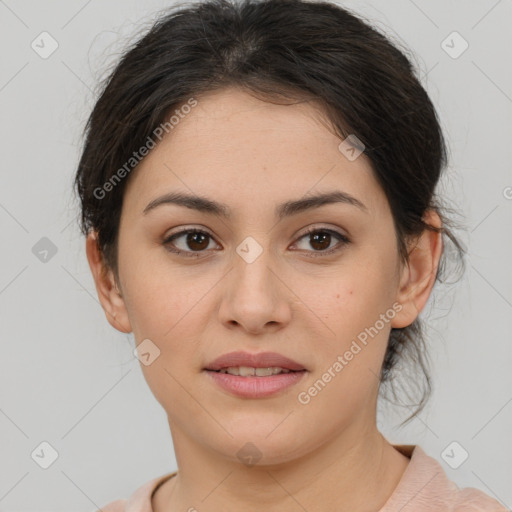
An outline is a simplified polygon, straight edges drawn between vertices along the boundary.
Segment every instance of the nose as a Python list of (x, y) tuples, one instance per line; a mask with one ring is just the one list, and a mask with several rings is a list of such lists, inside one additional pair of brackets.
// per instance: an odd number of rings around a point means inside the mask
[(256, 260), (249, 263), (237, 254), (234, 258), (234, 268), (226, 275), (219, 312), (219, 319), (225, 326), (231, 329), (239, 327), (249, 333), (256, 334), (280, 330), (290, 322), (292, 313), (289, 298), (294, 295), (287, 286), (283, 278), (270, 266), (274, 266), (270, 260), (269, 251), (265, 250)]

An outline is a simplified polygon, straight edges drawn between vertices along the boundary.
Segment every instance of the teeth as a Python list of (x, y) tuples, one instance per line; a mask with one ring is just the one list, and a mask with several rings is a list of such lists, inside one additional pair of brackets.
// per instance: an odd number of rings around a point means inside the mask
[(218, 371), (221, 373), (227, 373), (233, 375), (246, 377), (249, 376), (256, 376), (261, 377), (274, 375), (282, 373), (289, 373), (290, 370), (278, 367), (257, 368), (241, 366), (242, 367), (233, 367), (223, 368)]

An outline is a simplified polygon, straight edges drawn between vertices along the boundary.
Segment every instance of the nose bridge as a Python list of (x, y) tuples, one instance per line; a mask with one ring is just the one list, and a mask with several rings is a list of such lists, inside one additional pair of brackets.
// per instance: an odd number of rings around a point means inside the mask
[(249, 236), (238, 245), (234, 256), (233, 269), (227, 276), (229, 280), (228, 291), (223, 296), (220, 312), (222, 321), (240, 324), (250, 331), (255, 332), (269, 324), (282, 323), (288, 321), (290, 313), (284, 290), (277, 277), (271, 251), (267, 247), (263, 247), (255, 238)]
[(273, 281), (273, 273), (271, 269), (274, 266), (268, 246), (264, 246), (253, 237), (248, 235), (236, 248), (235, 267), (233, 275), (235, 290), (238, 292), (242, 292), (244, 296), (248, 293), (251, 295), (251, 290), (255, 294), (263, 294), (264, 297), (259, 296), (258, 300), (266, 300), (274, 298)]

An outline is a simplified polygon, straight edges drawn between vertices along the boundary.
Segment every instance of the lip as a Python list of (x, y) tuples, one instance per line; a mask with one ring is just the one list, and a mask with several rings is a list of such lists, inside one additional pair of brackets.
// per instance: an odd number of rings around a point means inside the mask
[[(253, 354), (247, 352), (239, 351), (225, 354), (219, 357), (207, 365), (204, 369), (206, 370), (217, 371), (223, 368), (244, 366), (257, 368), (278, 367), (294, 371), (307, 370), (304, 366), (295, 361), (280, 354), (272, 352), (265, 352)], [(263, 379), (263, 377), (258, 378)]]
[(306, 370), (292, 372), (284, 374), (280, 374), (264, 377), (251, 376), (247, 377), (238, 376), (209, 370), (205, 370), (205, 374), (217, 385), (222, 389), (232, 395), (242, 398), (256, 399), (269, 397), (277, 394), (298, 383), (306, 374)]
[[(219, 357), (205, 367), (204, 372), (222, 389), (232, 395), (243, 398), (263, 398), (272, 396), (292, 386), (300, 381), (309, 370), (297, 362), (278, 353), (268, 352), (253, 354), (246, 352), (232, 352)], [(230, 367), (246, 366), (258, 368), (277, 367), (290, 370), (290, 373), (283, 373), (264, 377), (252, 376), (244, 377), (218, 372), (219, 369)]]

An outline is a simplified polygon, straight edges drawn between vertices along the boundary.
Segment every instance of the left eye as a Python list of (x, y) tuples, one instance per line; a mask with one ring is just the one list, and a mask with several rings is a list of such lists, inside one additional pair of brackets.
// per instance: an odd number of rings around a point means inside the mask
[[(198, 229), (188, 229), (176, 233), (165, 239), (163, 243), (169, 251), (179, 254), (184, 253), (188, 256), (199, 255), (199, 253), (207, 250), (213, 238), (209, 233)], [(308, 244), (318, 250), (310, 251), (314, 253), (320, 253), (318, 256), (329, 254), (341, 249), (341, 246), (348, 244), (350, 241), (346, 236), (333, 230), (327, 229), (320, 229), (316, 228), (309, 231), (300, 237), (299, 240), (309, 238)], [(333, 236), (339, 240), (339, 243), (333, 247), (330, 248)], [(175, 242), (184, 237), (184, 246), (181, 247)]]
[[(349, 243), (349, 239), (345, 235), (329, 229), (318, 229), (318, 228), (309, 231), (298, 240), (309, 237), (308, 243), (313, 247), (320, 249), (312, 252), (321, 252), (319, 255), (332, 253), (340, 249), (342, 245)], [(333, 247), (329, 248), (333, 236), (339, 240), (339, 243)], [(327, 248), (325, 246), (327, 241)]]

